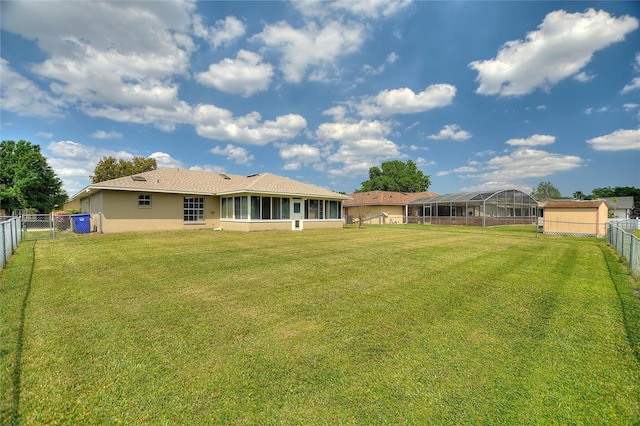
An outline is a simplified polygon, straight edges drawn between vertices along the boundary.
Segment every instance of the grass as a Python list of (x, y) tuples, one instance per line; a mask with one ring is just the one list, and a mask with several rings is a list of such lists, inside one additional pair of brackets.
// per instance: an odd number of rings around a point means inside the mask
[(322, 231), (242, 233), (201, 231), (110, 235), (65, 235), (55, 240), (23, 242), (5, 270), (0, 288), (2, 423), (41, 424), (462, 424), (632, 424), (640, 422), (640, 304), (633, 293), (637, 286), (615, 254), (601, 240), (538, 236), (529, 228), (471, 230), (464, 228), (394, 226)]

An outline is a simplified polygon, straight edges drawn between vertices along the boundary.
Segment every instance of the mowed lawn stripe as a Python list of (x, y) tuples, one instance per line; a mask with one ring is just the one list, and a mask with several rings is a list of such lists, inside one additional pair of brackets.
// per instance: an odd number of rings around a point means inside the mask
[(640, 419), (640, 368), (626, 337), (619, 301), (598, 239), (551, 238), (507, 231), (465, 232), (457, 229), (397, 227), (318, 231), (253, 233), (193, 232), (74, 236), (36, 243), (36, 263), (26, 319), (22, 366), (21, 420), (25, 423), (223, 423), (227, 424), (326, 423), (629, 423)]

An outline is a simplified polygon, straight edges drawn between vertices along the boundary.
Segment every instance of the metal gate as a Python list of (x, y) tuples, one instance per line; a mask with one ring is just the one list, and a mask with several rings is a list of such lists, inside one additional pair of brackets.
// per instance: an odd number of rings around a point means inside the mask
[(52, 214), (26, 214), (22, 216), (22, 236), (23, 240), (36, 240), (51, 239), (55, 238), (55, 228)]

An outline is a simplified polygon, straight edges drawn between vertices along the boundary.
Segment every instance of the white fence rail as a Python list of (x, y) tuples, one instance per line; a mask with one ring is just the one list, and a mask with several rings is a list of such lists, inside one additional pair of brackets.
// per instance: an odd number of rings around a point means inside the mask
[(629, 263), (629, 268), (638, 276), (640, 276), (640, 239), (632, 234), (639, 229), (640, 221), (636, 219), (631, 220), (612, 220), (607, 223), (607, 240), (616, 250), (621, 255), (626, 258)]
[(22, 232), (21, 234), (22, 223), (20, 217), (6, 217), (0, 216), (0, 269), (4, 268), (7, 262), (22, 239)]

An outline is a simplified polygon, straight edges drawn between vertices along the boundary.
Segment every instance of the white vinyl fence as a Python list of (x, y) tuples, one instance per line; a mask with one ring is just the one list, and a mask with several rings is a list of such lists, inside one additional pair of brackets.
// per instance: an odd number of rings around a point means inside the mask
[(0, 216), (0, 269), (4, 268), (5, 265), (22, 239), (22, 235), (21, 231), (22, 225), (20, 217), (12, 217)]
[(612, 220), (607, 223), (607, 240), (616, 250), (621, 255), (626, 258), (629, 263), (629, 268), (638, 276), (640, 276), (640, 239), (632, 234), (640, 228), (640, 221), (637, 219), (630, 220)]

